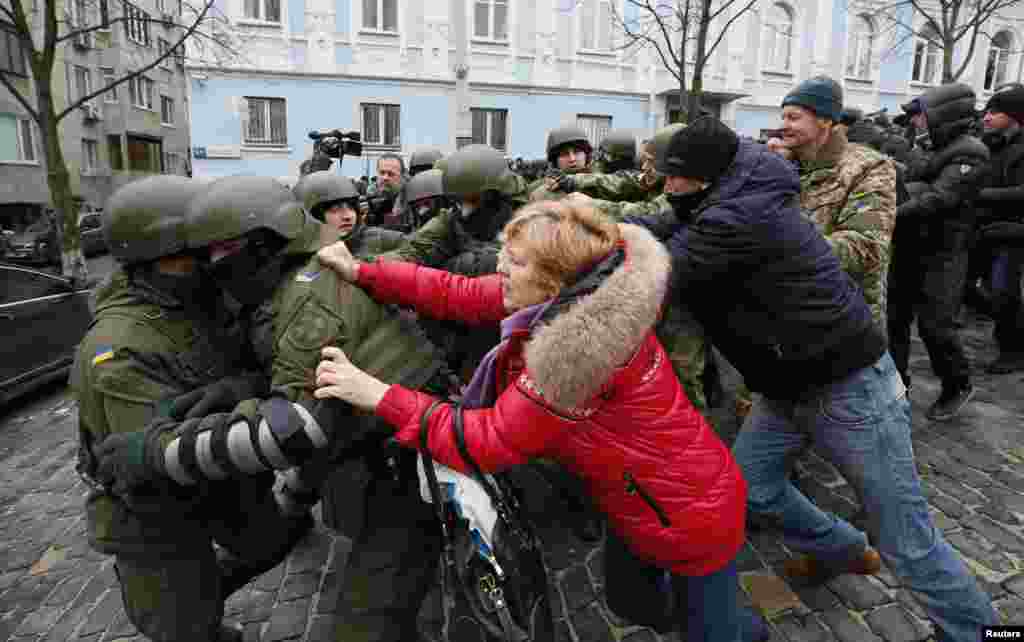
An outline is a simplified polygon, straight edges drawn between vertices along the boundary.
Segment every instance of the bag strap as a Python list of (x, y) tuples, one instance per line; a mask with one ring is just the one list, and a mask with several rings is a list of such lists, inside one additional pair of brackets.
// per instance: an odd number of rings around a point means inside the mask
[(419, 443), (421, 456), (424, 460), (424, 469), (436, 516), (441, 526), (442, 534), (445, 541), (449, 540), (446, 518), (446, 508), (441, 493), (434, 466), (434, 461), (430, 453), (428, 444), (429, 432), (429, 419), (438, 406), (445, 402), (441, 399), (437, 399), (429, 407), (420, 419)]

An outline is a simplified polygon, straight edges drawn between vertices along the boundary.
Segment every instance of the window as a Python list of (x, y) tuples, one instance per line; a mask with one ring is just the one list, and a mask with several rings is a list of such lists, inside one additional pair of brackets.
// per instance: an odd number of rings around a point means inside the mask
[(37, 161), (37, 157), (35, 145), (35, 130), (33, 121), (10, 114), (0, 114), (0, 161), (16, 161), (33, 162)]
[(100, 23), (104, 30), (109, 30), (110, 22), (108, 0), (99, 0), (98, 4), (100, 17)]
[(846, 74), (849, 77), (868, 81), (871, 77), (871, 69), (875, 37), (875, 31), (872, 22), (865, 16), (857, 16), (849, 34), (847, 49)]
[(612, 22), (611, 5), (609, 0), (583, 0), (581, 7), (581, 49), (607, 51), (612, 49), (611, 35), (612, 31)]
[(180, 156), (178, 153), (170, 152), (164, 152), (163, 157), (163, 173), (168, 174), (180, 174)]
[(941, 51), (938, 34), (930, 25), (922, 31), (915, 41), (912, 81), (928, 84), (938, 84), (941, 76)]
[(90, 69), (76, 64), (73, 69), (73, 87), (70, 95), (76, 100), (80, 100), (92, 92)]
[(131, 105), (145, 109), (153, 109), (153, 95), (154, 81), (141, 75), (128, 79), (128, 83)]
[(612, 124), (612, 116), (579, 114), (577, 117), (577, 126), (584, 130), (593, 148), (596, 150), (600, 143), (611, 128)]
[(4, 23), (0, 23), (0, 71), (23, 76), (27, 76), (26, 63), (20, 41), (17, 36), (13, 26)]
[(244, 0), (244, 14), (247, 19), (269, 22), (279, 23), (281, 19), (281, 5), (280, 0)]
[(161, 96), (161, 123), (165, 125), (174, 125), (174, 101), (172, 98), (165, 96)]
[(785, 4), (774, 4), (768, 9), (765, 25), (765, 50), (764, 67), (770, 71), (791, 72), (792, 58), (792, 47), (794, 35), (794, 20), (792, 12)]
[(1007, 81), (1007, 72), (1012, 42), (1010, 35), (1005, 31), (1000, 31), (992, 40), (988, 55), (986, 67), (984, 89), (991, 92)]
[(86, 172), (93, 171), (98, 168), (98, 141), (89, 139), (82, 139), (82, 160), (81, 169)]
[(71, 4), (74, 13), (72, 19), (73, 26), (79, 28), (84, 28), (89, 26), (88, 15), (86, 0), (76, 0)]
[(285, 98), (255, 98), (249, 97), (248, 102), (248, 121), (245, 133), (245, 144), (282, 146), (287, 144), (286, 109)]
[(370, 104), (363, 103), (362, 108), (362, 134), (364, 143), (373, 145), (400, 146), (400, 105)]
[(162, 168), (162, 145), (161, 140), (132, 135), (127, 135), (127, 150), (128, 170), (152, 173), (160, 173)]
[(504, 109), (479, 109), (475, 108), (470, 110), (472, 118), (472, 143), (488, 145), (500, 151), (505, 151), (507, 144), (507, 121), (508, 111)]
[(363, 18), (362, 23), (364, 29), (388, 32), (397, 32), (397, 6), (398, 0), (363, 0)]
[(122, 171), (124, 167), (120, 135), (107, 135), (107, 145), (109, 162), (112, 170)]
[(474, 11), (474, 37), (488, 39), (505, 42), (508, 38), (508, 0), (476, 0)]
[[(116, 79), (114, 68), (101, 68), (101, 72), (103, 77), (103, 86), (106, 87), (114, 83)], [(114, 87), (104, 93), (104, 101), (108, 103), (118, 103), (118, 88)]]
[(158, 38), (157, 42), (158, 46), (158, 56), (162, 58), (159, 64), (163, 69), (170, 69), (172, 54), (170, 44), (165, 38)]
[(125, 32), (128, 39), (140, 45), (147, 46), (151, 46), (150, 21), (149, 14), (137, 7), (125, 1), (124, 8), (124, 20)]

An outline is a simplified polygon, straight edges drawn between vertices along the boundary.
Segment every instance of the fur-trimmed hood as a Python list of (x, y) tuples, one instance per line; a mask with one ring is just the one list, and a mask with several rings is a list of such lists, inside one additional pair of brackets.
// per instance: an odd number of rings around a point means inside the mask
[(669, 252), (649, 232), (639, 226), (622, 224), (620, 228), (625, 247), (625, 260), (591, 292), (581, 296), (566, 310), (534, 329), (525, 349), (525, 362), (532, 378), (547, 399), (557, 407), (578, 407), (596, 395), (615, 370), (628, 362), (657, 321), (667, 291), (671, 266)]

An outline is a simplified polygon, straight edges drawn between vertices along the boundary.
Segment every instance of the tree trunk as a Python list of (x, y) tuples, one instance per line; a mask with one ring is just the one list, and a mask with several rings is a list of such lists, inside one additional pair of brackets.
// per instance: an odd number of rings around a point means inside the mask
[(947, 39), (943, 39), (943, 54), (942, 61), (943, 65), (942, 70), (942, 80), (943, 84), (954, 82), (953, 73), (953, 56), (956, 43), (955, 41), (951, 42)]
[(37, 77), (37, 94), (40, 131), (45, 152), (45, 160), (47, 171), (47, 182), (56, 216), (57, 237), (61, 253), (61, 274), (83, 284), (88, 278), (87, 266), (81, 251), (78, 224), (78, 207), (74, 200), (71, 188), (69, 173), (62, 153), (54, 103), (50, 88), (52, 84), (52, 73), (43, 78)]
[(691, 82), (690, 92), (687, 96), (687, 106), (686, 110), (692, 120), (700, 117), (701, 113), (703, 84), (702, 79), (702, 67), (699, 60), (694, 69), (694, 73)]
[[(679, 87), (678, 116), (674, 122), (686, 123), (689, 119), (688, 117), (687, 106), (689, 102), (689, 92), (686, 87), (685, 78), (679, 81)], [(685, 69), (683, 69), (683, 75), (685, 73)]]

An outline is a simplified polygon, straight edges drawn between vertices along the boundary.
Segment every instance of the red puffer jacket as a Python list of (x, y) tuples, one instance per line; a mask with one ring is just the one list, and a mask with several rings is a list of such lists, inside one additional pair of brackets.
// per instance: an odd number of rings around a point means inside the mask
[[(666, 354), (653, 332), (667, 285), (669, 262), (667, 253), (649, 233), (635, 226), (622, 226), (627, 259), (598, 286), (548, 322), (510, 336), (496, 358), (497, 401), (494, 407), (464, 411), (466, 445), (484, 471), (497, 471), (540, 457), (556, 460), (581, 477), (612, 528), (638, 556), (675, 574), (697, 576), (712, 573), (734, 559), (744, 540), (746, 484), (730, 452), (688, 400), (676, 378)], [(505, 316), (499, 275), (471, 279), (411, 264), (378, 262), (361, 266), (358, 282), (379, 301), (413, 305), (424, 315), (472, 323), (494, 323)], [(434, 400), (428, 395), (392, 385), (378, 407), (376, 413), (397, 428), (397, 440), (413, 448), (419, 444), (419, 420)], [(447, 404), (438, 407), (429, 419), (429, 446), (434, 459), (467, 473), (452, 432), (452, 407)]]

